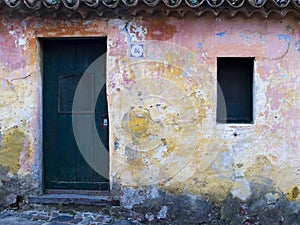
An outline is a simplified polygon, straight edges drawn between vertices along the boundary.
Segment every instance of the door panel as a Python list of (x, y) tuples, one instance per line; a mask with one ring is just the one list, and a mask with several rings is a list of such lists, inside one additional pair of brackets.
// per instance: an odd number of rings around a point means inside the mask
[[(106, 52), (106, 38), (98, 38), (96, 39), (43, 40), (43, 118), (44, 162), (44, 189), (51, 189), (104, 190), (108, 190), (108, 174), (104, 177), (95, 172), (84, 159), (78, 148), (74, 137), (72, 123), (72, 102), (77, 85), (85, 71), (97, 58)], [(90, 86), (94, 84), (84, 84), (87, 88), (87, 99), (92, 100), (82, 102), (82, 108), (87, 109), (77, 113), (82, 113), (82, 118), (87, 118), (87, 121), (91, 121), (91, 118), (95, 118), (96, 122), (102, 122), (94, 115), (107, 114), (107, 109), (106, 92), (102, 92), (100, 96), (93, 96), (93, 88), (101, 88)], [(100, 138), (108, 152), (108, 129), (97, 129), (99, 137), (95, 137), (87, 131), (87, 142), (90, 147), (89, 154), (93, 155), (96, 150), (93, 146), (93, 138)], [(93, 98), (98, 98), (96, 108), (92, 108)], [(97, 159), (97, 163), (101, 163), (101, 159)], [(102, 138), (105, 135), (106, 139)]]

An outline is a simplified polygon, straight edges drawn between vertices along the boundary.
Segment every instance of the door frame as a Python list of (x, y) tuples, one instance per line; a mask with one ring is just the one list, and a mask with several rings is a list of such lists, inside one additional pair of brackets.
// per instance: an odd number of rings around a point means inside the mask
[[(39, 36), (37, 38), (36, 44), (37, 56), (36, 60), (37, 66), (37, 71), (39, 71), (40, 76), (38, 76), (38, 81), (39, 103), (39, 111), (38, 116), (39, 114), (38, 122), (39, 126), (38, 137), (36, 141), (36, 156), (35, 164), (34, 168), (36, 168), (35, 172), (38, 182), (39, 186), (38, 190), (38, 194), (73, 194), (96, 195), (110, 195), (112, 186), (110, 177), (109, 173), (109, 190), (78, 190), (48, 189), (48, 190), (44, 188), (44, 126), (43, 122), (44, 116), (43, 106), (44, 102), (43, 89), (44, 76), (43, 65), (43, 42), (47, 40), (85, 40), (101, 38), (107, 37), (107, 34), (102, 36), (59, 36), (55, 37)], [(107, 69), (106, 71), (106, 80), (107, 78)], [(109, 106), (108, 109), (108, 116), (109, 114)], [(110, 161), (109, 166), (109, 172), (110, 170)], [(106, 66), (107, 64), (107, 57), (106, 59)], [(108, 48), (107, 41), (106, 43)], [(108, 141), (110, 142), (110, 138)]]

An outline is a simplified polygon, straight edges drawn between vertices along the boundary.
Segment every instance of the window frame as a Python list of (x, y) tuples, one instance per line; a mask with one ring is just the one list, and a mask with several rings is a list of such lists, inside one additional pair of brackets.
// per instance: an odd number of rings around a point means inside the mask
[[(244, 125), (242, 124), (248, 125), (254, 124), (254, 114), (255, 110), (254, 103), (255, 95), (254, 91), (255, 71), (255, 57), (225, 57), (217, 57), (216, 62), (216, 75), (217, 91), (216, 116), (216, 120), (217, 124), (231, 124)], [(229, 76), (230, 80), (227, 81), (232, 81), (234, 76), (238, 76), (238, 74), (223, 75), (230, 72), (219, 71), (225, 69), (223, 68), (227, 61), (234, 65), (225, 66), (227, 70), (232, 66), (239, 65), (239, 67), (232, 69), (240, 72), (246, 64), (249, 68), (245, 71), (243, 71), (243, 77), (239, 80), (246, 80), (247, 82), (246, 84), (241, 86), (246, 88), (246, 95), (245, 99), (250, 100), (246, 103), (243, 103), (244, 108), (238, 112), (239, 115), (234, 118), (228, 119), (227, 108), (230, 100), (225, 99), (229, 92), (223, 94), (224, 88), (221, 88), (225, 85), (220, 83), (220, 76)], [(245, 94), (242, 94), (239, 100), (241, 100)], [(232, 109), (230, 113), (234, 112)], [(232, 101), (230, 105), (233, 105)], [(224, 109), (220, 109), (221, 106)], [(248, 107), (246, 111), (245, 109)], [(222, 103), (219, 102), (222, 101)]]

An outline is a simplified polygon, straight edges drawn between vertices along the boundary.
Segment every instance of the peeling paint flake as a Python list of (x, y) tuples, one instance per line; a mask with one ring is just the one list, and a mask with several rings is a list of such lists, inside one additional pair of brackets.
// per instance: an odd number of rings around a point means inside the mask
[(40, 28), (41, 26), (42, 25), (38, 23), (34, 25), (34, 28)]
[(20, 46), (26, 45), (26, 39), (24, 38), (19, 38), (18, 43), (19, 47)]
[(27, 21), (22, 21), (22, 25), (24, 28), (25, 30), (27, 27)]
[(223, 32), (216, 33), (216, 36), (220, 37), (224, 37), (225, 36), (227, 32), (225, 31)]
[(279, 34), (278, 36), (279, 40), (284, 40), (282, 41), (290, 42), (290, 38), (291, 40), (290, 36), (283, 34)]
[(12, 37), (13, 36), (17, 33), (14, 31), (9, 31), (9, 33)]
[(296, 50), (300, 56), (300, 41), (296, 41), (298, 42), (295, 42), (295, 46)]

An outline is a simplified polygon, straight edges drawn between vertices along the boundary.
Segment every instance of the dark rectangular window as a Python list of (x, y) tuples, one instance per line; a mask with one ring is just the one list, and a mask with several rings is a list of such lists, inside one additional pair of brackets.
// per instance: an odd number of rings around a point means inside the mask
[(222, 123), (253, 123), (253, 80), (254, 62), (254, 58), (247, 58), (225, 57), (218, 57), (217, 60), (217, 79), (218, 83), (217, 94), (217, 122)]

